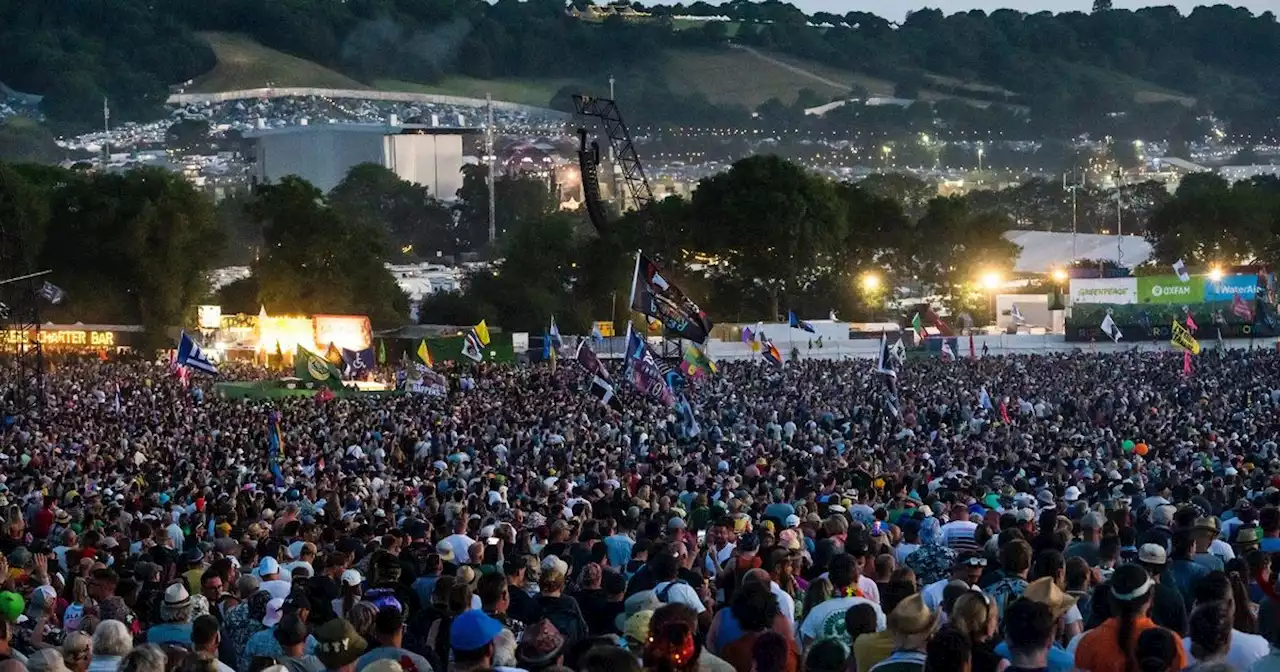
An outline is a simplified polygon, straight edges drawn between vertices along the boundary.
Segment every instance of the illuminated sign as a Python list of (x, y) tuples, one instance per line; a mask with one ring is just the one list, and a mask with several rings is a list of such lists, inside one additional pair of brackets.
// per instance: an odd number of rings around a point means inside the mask
[[(110, 348), (116, 346), (116, 333), (107, 331), (65, 330), (42, 330), (39, 334), (39, 341), (42, 345), (51, 346), (65, 346), (99, 348)], [(31, 333), (17, 330), (0, 331), (0, 345), (23, 345), (31, 342)]]
[(222, 317), (221, 306), (217, 305), (201, 305), (197, 307), (198, 315), (198, 326), (202, 329), (217, 329), (221, 327)]

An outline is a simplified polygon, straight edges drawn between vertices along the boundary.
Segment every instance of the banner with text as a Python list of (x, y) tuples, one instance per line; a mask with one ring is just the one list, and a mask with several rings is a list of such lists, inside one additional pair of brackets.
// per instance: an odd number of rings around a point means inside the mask
[(1072, 304), (1130, 304), (1138, 302), (1138, 290), (1137, 277), (1118, 278), (1074, 279), (1070, 280), (1070, 296)]
[(1205, 280), (1204, 299), (1206, 303), (1221, 301), (1230, 302), (1234, 300), (1235, 295), (1239, 295), (1243, 301), (1252, 301), (1257, 297), (1258, 275), (1228, 275), (1217, 281)]
[(1205, 297), (1205, 278), (1201, 276), (1192, 276), (1188, 282), (1183, 282), (1175, 275), (1161, 275), (1157, 276), (1145, 276), (1137, 278), (1138, 302), (1145, 304), (1198, 304), (1203, 302)]

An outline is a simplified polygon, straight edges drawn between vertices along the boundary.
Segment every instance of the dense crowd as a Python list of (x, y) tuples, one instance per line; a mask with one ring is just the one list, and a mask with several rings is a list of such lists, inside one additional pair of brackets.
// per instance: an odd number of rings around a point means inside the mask
[[(587, 377), (572, 367), (484, 365), (456, 372), (448, 396), (349, 396), (248, 401), (223, 399), (207, 376), (176, 377), (166, 366), (142, 362), (63, 361), (45, 376), (43, 405), (14, 413), (14, 368), (0, 373), (6, 407), (0, 434), (0, 671), (317, 670), (675, 672), (1166, 672), (1185, 668), (1280, 671), (1280, 609), (1270, 555), (1280, 551), (1280, 357), (1270, 351), (1206, 353), (1184, 377), (1181, 358), (1163, 352), (909, 360), (892, 387), (866, 362), (731, 363), (685, 390), (697, 424), (626, 389), (618, 412), (586, 393)], [(268, 423), (278, 413), (283, 439), (278, 474), (268, 465)]]

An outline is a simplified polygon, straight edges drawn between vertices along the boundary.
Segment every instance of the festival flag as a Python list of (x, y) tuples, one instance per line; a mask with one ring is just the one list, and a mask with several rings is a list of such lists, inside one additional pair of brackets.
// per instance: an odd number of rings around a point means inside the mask
[(429, 368), (434, 368), (434, 361), (424, 337), (420, 342), (415, 352), (416, 360), (420, 363)]
[(885, 332), (882, 332), (882, 336), (878, 362), (876, 372), (896, 379), (897, 375), (897, 359), (896, 354), (892, 351)]
[(652, 400), (657, 401), (667, 406), (674, 405), (674, 394), (663, 374), (659, 361), (647, 344), (644, 337), (629, 326), (627, 340), (625, 377), (629, 379), (636, 390), (646, 395)]
[(1184, 351), (1183, 366), (1183, 376), (1190, 376), (1192, 372), (1192, 353), (1189, 351)]
[(1188, 282), (1190, 279), (1190, 275), (1186, 266), (1182, 259), (1179, 259), (1172, 265), (1172, 269), (1182, 283)]
[(685, 347), (682, 360), (680, 364), (680, 369), (683, 374), (691, 379), (697, 379), (717, 372), (717, 367), (702, 348), (695, 344), (690, 344)]
[(218, 371), (216, 366), (209, 357), (193, 339), (184, 332), (181, 333), (180, 342), (176, 357), (176, 362), (179, 366), (190, 369), (194, 369), (206, 373), (216, 375)]
[(589, 393), (601, 401), (601, 403), (620, 412), (624, 409), (621, 402), (616, 395), (615, 389), (611, 382), (597, 375), (592, 377), (589, 389)]
[(1189, 307), (1184, 307), (1185, 315), (1185, 323), (1190, 332), (1194, 333), (1198, 331), (1198, 326), (1195, 321)]
[(838, 318), (835, 309), (830, 310), (828, 319), (832, 322), (838, 322)]
[(1123, 334), (1115, 323), (1110, 312), (1108, 312), (1101, 324), (1101, 330), (1116, 343), (1123, 338)]
[(741, 339), (743, 343), (750, 343), (754, 341), (754, 336), (752, 331), (749, 326), (744, 326), (742, 329)]
[(1011, 425), (1012, 423), (1009, 415), (1006, 400), (1002, 397), (999, 404), (999, 412), (1003, 421), (1007, 425)]
[(783, 363), (783, 359), (781, 353), (772, 341), (767, 339), (763, 345), (762, 353), (766, 359), (775, 364), (781, 366)]
[(1025, 318), (1016, 304), (1013, 304), (1011, 308), (1011, 316), (1015, 323), (1016, 324), (1021, 324), (1025, 322)]
[(340, 367), (345, 366), (345, 361), (340, 351), (333, 342), (330, 342), (325, 353), (325, 358), (328, 362), (336, 367)]
[(575, 361), (586, 370), (596, 376), (607, 380), (609, 377), (609, 373), (607, 369), (585, 340), (580, 342), (575, 357)]
[(1245, 302), (1239, 293), (1234, 293), (1232, 301), (1232, 312), (1239, 317), (1252, 323), (1254, 318), (1254, 312), (1251, 306)]
[(490, 336), (486, 321), (482, 319), (473, 329), (479, 342), (482, 346), (488, 346), (490, 343)]
[(340, 371), (324, 357), (308, 351), (300, 343), (295, 350), (295, 377), (334, 389), (342, 389), (341, 375)]
[(280, 464), (280, 459), (283, 453), (284, 445), (279, 413), (272, 411), (268, 417), (268, 459), (269, 471), (273, 477), (274, 487), (283, 488), (285, 483)]
[(1173, 346), (1184, 350), (1194, 355), (1198, 355), (1201, 350), (1200, 344), (1192, 335), (1191, 331), (1182, 325), (1176, 319), (1172, 321), (1171, 337), (1170, 342)]
[(913, 317), (911, 323), (912, 330), (914, 331), (916, 340), (921, 341), (924, 337), (925, 333), (921, 318), (920, 313), (916, 312)]
[(353, 377), (361, 375), (370, 371), (374, 368), (374, 361), (375, 357), (372, 347), (360, 350), (342, 349), (342, 355), (345, 366), (345, 372), (349, 377)]
[(377, 359), (377, 364), (386, 366), (387, 356), (385, 345), (385, 339), (380, 339), (379, 342), (378, 354)]
[(816, 329), (809, 322), (799, 319), (794, 312), (790, 311), (788, 312), (789, 327), (799, 329), (811, 333), (816, 333)]
[(464, 337), (463, 347), (460, 354), (478, 363), (483, 360), (483, 353), (482, 353), (479, 339), (474, 331), (468, 331)]
[(980, 389), (979, 400), (980, 408), (987, 409), (992, 409), (992, 402), (989, 394), (984, 384)]
[(59, 305), (65, 299), (66, 293), (64, 290), (50, 282), (45, 281), (37, 292), (39, 296), (54, 305)]
[(710, 334), (712, 324), (702, 309), (681, 290), (667, 279), (659, 267), (641, 252), (637, 252), (630, 302), (632, 310), (647, 316), (660, 320), (668, 332), (698, 343), (704, 343)]
[(956, 355), (949, 342), (944, 341), (941, 350), (943, 360), (954, 362), (956, 359)]
[(560, 331), (555, 321), (554, 315), (552, 315), (550, 321), (550, 325), (548, 334), (551, 340), (551, 346), (554, 348), (558, 348), (563, 347), (563, 342)]
[(604, 337), (598, 322), (593, 322), (591, 336), (594, 341), (601, 341)]

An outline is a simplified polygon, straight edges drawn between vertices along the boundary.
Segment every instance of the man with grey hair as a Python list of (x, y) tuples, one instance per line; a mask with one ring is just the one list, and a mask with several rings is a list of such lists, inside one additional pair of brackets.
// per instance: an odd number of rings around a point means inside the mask
[(167, 664), (167, 657), (161, 648), (152, 644), (147, 644), (138, 647), (129, 652), (120, 663), (119, 672), (165, 672)]
[(1068, 545), (1064, 553), (1065, 559), (1069, 560), (1076, 557), (1082, 558), (1092, 567), (1097, 567), (1100, 561), (1099, 554), (1099, 546), (1101, 538), (1101, 528), (1104, 522), (1103, 516), (1097, 512), (1091, 511), (1080, 520), (1080, 532), (1079, 539)]
[(126, 625), (118, 620), (103, 620), (96, 628), (93, 635), (93, 657), (90, 663), (89, 672), (113, 672), (119, 668), (124, 657), (129, 654), (133, 647), (132, 637)]

